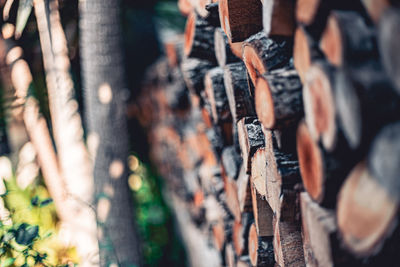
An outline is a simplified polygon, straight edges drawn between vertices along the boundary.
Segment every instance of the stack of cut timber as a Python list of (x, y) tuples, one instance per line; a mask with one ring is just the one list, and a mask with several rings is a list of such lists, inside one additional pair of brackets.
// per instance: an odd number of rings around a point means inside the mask
[(400, 13), (398, 1), (292, 0), (178, 0), (181, 13), (188, 17), (184, 35), (164, 40), (166, 56), (155, 63), (146, 76), (142, 93), (134, 109), (143, 127), (147, 130), (152, 160), (166, 180), (170, 193), (190, 217), (191, 222), (208, 251), (196, 251), (196, 242), (187, 244), (190, 255), (199, 255), (205, 262), (192, 264), (200, 266), (397, 266), (396, 253), (400, 248), (399, 210), (400, 206), (400, 56), (395, 49), (400, 40)]

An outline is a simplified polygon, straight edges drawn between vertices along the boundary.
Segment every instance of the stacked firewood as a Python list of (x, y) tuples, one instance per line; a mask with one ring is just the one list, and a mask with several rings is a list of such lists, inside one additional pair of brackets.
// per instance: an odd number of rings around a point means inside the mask
[(240, 266), (398, 266), (395, 253), (400, 247), (399, 205), (400, 201), (400, 54), (397, 50), (400, 33), (400, 10), (398, 1), (376, 0), (218, 0), (179, 0), (178, 5), (182, 13), (188, 17), (184, 35), (164, 40), (166, 55), (149, 70), (137, 111), (142, 124), (148, 131), (152, 157), (173, 193), (185, 202), (192, 221), (203, 235), (208, 244), (221, 255), (219, 265)]

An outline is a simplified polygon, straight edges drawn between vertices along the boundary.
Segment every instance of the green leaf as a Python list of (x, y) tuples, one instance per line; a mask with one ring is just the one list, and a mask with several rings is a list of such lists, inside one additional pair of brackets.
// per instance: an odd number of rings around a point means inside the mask
[(31, 13), (33, 5), (33, 0), (20, 0), (17, 15), (15, 33), (15, 38), (17, 38), (18, 39), (21, 35), (25, 27)]
[(6, 267), (10, 266), (14, 263), (16, 259), (14, 258), (10, 258), (6, 259), (7, 260), (1, 262), (1, 267)]
[(21, 245), (30, 245), (37, 236), (38, 238), (39, 228), (39, 227), (35, 225), (36, 226), (30, 226), (26, 224), (21, 224), (17, 231), (16, 238), (16, 242)]

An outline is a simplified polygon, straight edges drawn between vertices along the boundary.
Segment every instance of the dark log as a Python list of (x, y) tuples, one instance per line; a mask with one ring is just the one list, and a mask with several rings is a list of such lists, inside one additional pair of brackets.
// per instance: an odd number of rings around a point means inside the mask
[(257, 230), (255, 224), (252, 224), (250, 228), (249, 235), (248, 247), (251, 265), (251, 266), (264, 267), (273, 267), (275, 263), (274, 258), (274, 250), (273, 246), (272, 237), (259, 237), (257, 234)]
[(211, 3), (205, 6), (206, 11), (208, 12), (205, 18), (209, 24), (215, 27), (220, 27), (219, 10), (219, 3), (217, 2), (213, 3)]
[(172, 68), (176, 67), (181, 63), (183, 56), (183, 48), (184, 44), (183, 40), (182, 35), (177, 35), (175, 34), (171, 36), (167, 36), (163, 41), (165, 53), (169, 63), (169, 66)]
[(255, 104), (258, 117), (264, 127), (270, 129), (284, 129), (297, 124), (304, 114), (303, 107), (302, 85), (296, 70), (292, 67), (272, 71), (268, 74), (262, 75), (257, 81), (255, 95)]
[(379, 50), (384, 68), (392, 82), (396, 87), (398, 93), (400, 94), (400, 56), (398, 50), (398, 45), (399, 41), (398, 36), (400, 36), (400, 8), (389, 8), (384, 14), (378, 25), (378, 34)]
[(293, 52), (294, 65), (297, 70), (300, 77), (303, 83), (305, 82), (305, 76), (307, 72), (310, 67), (312, 62), (320, 59), (323, 57), (317, 42), (313, 40), (313, 39), (302, 26), (299, 26), (295, 32), (295, 36)]
[(233, 236), (232, 236), (234, 248), (235, 248), (236, 255), (240, 256), (243, 255), (248, 255), (248, 246), (249, 234), (250, 228), (254, 221), (253, 213), (251, 212), (247, 212), (249, 213), (243, 213), (242, 212), (241, 221), (235, 221), (233, 228)]
[(219, 27), (215, 29), (214, 39), (215, 49), (216, 58), (219, 66), (223, 67), (227, 64), (238, 62), (240, 61), (240, 58), (235, 55), (232, 50), (225, 32)]
[(215, 27), (209, 24), (209, 22), (194, 12), (188, 17), (186, 25), (184, 39), (184, 53), (186, 57), (207, 60), (213, 63), (216, 63), (215, 53), (214, 46), (214, 35)]
[(257, 79), (260, 75), (280, 67), (287, 65), (292, 55), (292, 44), (291, 38), (277, 37), (268, 38), (264, 31), (260, 31), (243, 42), (243, 59), (252, 81), (256, 84)]
[(214, 66), (209, 61), (192, 58), (184, 59), (181, 65), (181, 68), (184, 79), (187, 86), (192, 93), (200, 96), (200, 92), (204, 90), (204, 78), (207, 71)]
[(187, 110), (190, 106), (189, 97), (189, 93), (188, 89), (185, 84), (183, 79), (182, 74), (179, 68), (175, 68), (170, 70), (170, 83), (165, 85), (165, 96), (169, 107), (173, 110)]
[[(398, 212), (399, 206), (398, 195), (394, 198), (381, 183), (377, 180), (377, 176), (368, 168), (364, 162), (362, 162), (356, 166), (347, 179), (342, 188), (338, 197), (337, 212), (337, 220), (341, 238), (345, 247), (351, 251), (355, 255), (364, 257), (373, 255), (379, 252), (386, 239), (392, 235), (394, 227), (398, 224)], [(397, 180), (394, 185), (398, 187)]]
[(359, 67), (346, 70), (339, 70), (336, 75), (336, 80), (335, 99), (337, 107), (336, 109), (342, 130), (351, 148), (355, 149), (359, 148), (364, 151), (368, 148), (371, 141), (381, 127), (386, 124), (400, 119), (400, 98), (390, 83), (379, 62), (373, 61), (364, 62)]
[(304, 86), (303, 95), (305, 115), (305, 121), (312, 137), (317, 142), (321, 141), (325, 149), (329, 151), (335, 146), (338, 128), (335, 103), (334, 98), (335, 80), (334, 76), (335, 70), (331, 65), (323, 61), (318, 61), (312, 65), (306, 75)]
[(357, 64), (366, 58), (373, 59), (378, 59), (377, 46), (374, 32), (359, 13), (351, 11), (333, 11), (328, 19), (327, 25), (324, 31), (320, 42), (320, 46), (328, 61), (335, 66), (339, 66)]
[(219, 159), (221, 158), (223, 147), (224, 149), (224, 142), (221, 131), (220, 130), (218, 127), (213, 127), (206, 130), (206, 134), (216, 158)]
[(226, 92), (228, 99), (232, 117), (234, 123), (237, 122), (244, 117), (255, 116), (254, 103), (249, 91), (247, 80), (246, 70), (245, 65), (241, 62), (237, 63), (229, 64), (224, 67), (224, 80)]
[(244, 164), (246, 164), (247, 172), (250, 173), (251, 169), (251, 159), (258, 149), (265, 146), (265, 141), (261, 126), (259, 122), (256, 118), (252, 117), (244, 117), (237, 123), (238, 127), (239, 145), (240, 143), (241, 152)]
[(224, 70), (220, 67), (215, 67), (207, 72), (205, 79), (205, 92), (211, 106), (213, 120), (215, 124), (222, 124), (225, 122), (232, 122), (232, 116), (230, 110), (229, 103), (225, 88), (224, 81)]
[(305, 266), (303, 249), (301, 232), (301, 228), (297, 222), (292, 222), (280, 221), (278, 217), (274, 224), (274, 232), (273, 243), (276, 260), (280, 267), (289, 266)]
[(289, 0), (278, 0), (268, 1), (268, 0), (263, 2), (263, 22), (264, 30), (268, 36), (293, 36), (295, 28), (295, 1)]
[(236, 42), (240, 42), (248, 38), (252, 35), (258, 32), (263, 29), (262, 20), (262, 3), (258, 0), (219, 0), (219, 14), (220, 18), (221, 26), (230, 41), (234, 43)]
[(354, 11), (360, 14), (369, 24), (370, 22), (363, 6), (360, 2), (360, 0), (351, 1), (341, 0), (300, 0), (297, 2), (296, 13), (296, 18), (299, 23), (305, 26), (307, 30), (313, 37), (317, 42), (325, 28), (327, 21), (329, 15), (332, 10), (337, 10)]
[(238, 176), (239, 176), (240, 170), (242, 163), (242, 159), (235, 146), (228, 146), (223, 149), (222, 154), (222, 160), (223, 168), (227, 177), (228, 177), (232, 180), (237, 180)]
[(376, 23), (378, 22), (383, 15), (384, 11), (390, 6), (390, 4), (388, 0), (361, 0), (361, 2), (364, 6), (368, 13), (371, 19)]
[(308, 129), (305, 123), (303, 121), (299, 126), (297, 133), (297, 148), (301, 174), (303, 182), (305, 188), (312, 198), (315, 201), (324, 207), (333, 208), (336, 204), (336, 197), (341, 185), (353, 167), (361, 156), (352, 151), (348, 146), (342, 135), (338, 135), (338, 144), (333, 151), (329, 152), (323, 150), (321, 146), (314, 142)]

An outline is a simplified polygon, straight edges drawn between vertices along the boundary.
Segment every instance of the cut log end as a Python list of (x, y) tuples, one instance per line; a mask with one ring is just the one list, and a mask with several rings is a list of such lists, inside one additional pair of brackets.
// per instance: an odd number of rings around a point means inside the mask
[(258, 77), (256, 84), (255, 93), (255, 106), (258, 118), (264, 127), (271, 128), (275, 125), (274, 106), (273, 101), (270, 90), (267, 80)]
[(330, 63), (336, 66), (342, 66), (342, 48), (343, 42), (340, 30), (339, 25), (335, 16), (331, 15), (328, 19), (327, 25), (323, 33), (320, 43), (320, 47), (323, 52)]
[(305, 25), (310, 25), (313, 21), (316, 14), (319, 3), (322, 0), (299, 0), (297, 1), (296, 12), (296, 20), (301, 23)]
[(303, 83), (305, 79), (305, 75), (311, 64), (311, 56), (310, 49), (308, 43), (307, 37), (305, 33), (303, 28), (299, 27), (298, 27), (295, 33), (295, 37), (293, 54), (294, 64)]
[(219, 3), (219, 15), (221, 27), (224, 31), (228, 37), (229, 41), (231, 38), (229, 24), (229, 18), (228, 5), (228, 1), (226, 0), (220, 0)]
[(187, 57), (190, 54), (192, 47), (194, 39), (195, 30), (195, 26), (196, 16), (194, 12), (192, 12), (189, 16), (186, 23), (184, 37), (184, 53)]
[(249, 235), (249, 239), (248, 246), (250, 261), (252, 265), (253, 266), (257, 266), (257, 259), (258, 241), (258, 237), (256, 227), (254, 223), (253, 223), (250, 228)]
[(312, 198), (317, 202), (322, 199), (323, 193), (323, 183), (322, 156), (318, 146), (313, 140), (309, 131), (305, 123), (303, 121), (299, 126), (297, 132), (297, 151), (299, 160), (300, 170), (303, 182), (306, 189)]
[(230, 48), (231, 46), (232, 53), (236, 56), (241, 59), (243, 59), (243, 53), (242, 42), (237, 42), (235, 43), (229, 42)]
[(193, 10), (193, 6), (191, 4), (189, 0), (178, 0), (178, 8), (182, 15), (187, 17), (192, 11)]
[(258, 76), (265, 73), (268, 70), (266, 70), (262, 61), (253, 47), (249, 46), (245, 46), (243, 49), (243, 60), (249, 73), (251, 79), (254, 85), (255, 84), (256, 84)]
[(306, 76), (306, 80), (304, 90), (304, 102), (306, 114), (306, 121), (311, 134), (315, 141), (318, 141), (321, 136), (325, 148), (330, 149), (333, 147), (335, 139), (336, 128), (335, 115), (335, 106), (331, 84), (327, 75), (318, 65), (313, 65), (308, 72)]
[(388, 195), (387, 191), (378, 183), (374, 179), (364, 163), (360, 163), (350, 174), (342, 188), (338, 198), (337, 213), (338, 224), (343, 242), (348, 249), (357, 255), (362, 256), (367, 256), (376, 252), (380, 247), (385, 238), (389, 235), (398, 210), (398, 203)]

